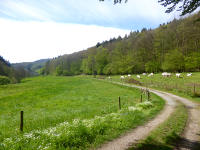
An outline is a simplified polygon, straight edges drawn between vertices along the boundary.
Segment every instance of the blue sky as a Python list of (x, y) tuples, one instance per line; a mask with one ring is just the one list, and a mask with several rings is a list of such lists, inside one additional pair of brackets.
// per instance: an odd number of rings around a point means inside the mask
[(13, 62), (32, 61), (37, 59), (53, 57), (60, 55), (66, 54), (85, 49), (96, 44), (96, 43), (104, 40), (108, 40), (119, 35), (123, 36), (133, 30), (140, 30), (144, 27), (149, 28), (156, 28), (161, 24), (172, 20), (173, 18), (178, 16), (177, 12), (169, 14), (164, 13), (166, 8), (158, 4), (157, 0), (129, 0), (128, 3), (113, 5), (113, 0), (105, 0), (105, 2), (100, 2), (97, 0), (0, 0), (0, 40), (3, 40), (4, 44), (0, 45), (0, 55)]

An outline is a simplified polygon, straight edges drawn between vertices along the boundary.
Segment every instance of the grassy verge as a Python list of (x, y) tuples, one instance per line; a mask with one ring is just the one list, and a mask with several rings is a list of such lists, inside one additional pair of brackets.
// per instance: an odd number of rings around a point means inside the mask
[(181, 103), (180, 105), (178, 105), (175, 111), (169, 118), (156, 129), (150, 133), (150, 134), (147, 138), (131, 148), (129, 149), (132, 150), (172, 150), (176, 144), (176, 143), (179, 139), (181, 134), (183, 131), (186, 124), (188, 115), (187, 110)]
[[(124, 132), (128, 130), (144, 123), (155, 116), (164, 107), (164, 101), (159, 97), (153, 94), (150, 107), (145, 107), (138, 105), (140, 97), (140, 90), (132, 88), (129, 88), (83, 77), (58, 77), (49, 76), (45, 77), (28, 78), (24, 80), (23, 83), (12, 85), (0, 86), (0, 106), (2, 106), (0, 110), (0, 149), (72, 149), (84, 149), (96, 147), (105, 141), (115, 138)], [(19, 114), (20, 110), (24, 110), (25, 114), (24, 131), (23, 135), (19, 133)], [(121, 96), (122, 110), (119, 112), (118, 105), (118, 96)], [(145, 103), (141, 105), (146, 105)]]

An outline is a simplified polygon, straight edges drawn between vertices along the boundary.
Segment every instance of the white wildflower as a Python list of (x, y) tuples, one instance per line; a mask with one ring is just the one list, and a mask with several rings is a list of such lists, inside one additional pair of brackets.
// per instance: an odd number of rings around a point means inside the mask
[(141, 108), (132, 106), (131, 106), (127, 108), (129, 109), (127, 110), (132, 111), (141, 111)]

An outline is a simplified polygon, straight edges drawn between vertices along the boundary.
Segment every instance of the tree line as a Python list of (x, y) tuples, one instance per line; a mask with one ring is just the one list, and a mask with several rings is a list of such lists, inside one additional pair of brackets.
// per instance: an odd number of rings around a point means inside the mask
[(22, 78), (30, 76), (30, 73), (21, 66), (14, 68), (12, 66), (9, 62), (10, 61), (5, 60), (1, 55), (0, 57), (0, 84), (15, 83), (19, 83)]
[(175, 72), (185, 72), (200, 71), (200, 21), (197, 20), (200, 18), (200, 12), (196, 14), (183, 19), (175, 19), (171, 22), (162, 24), (158, 28), (154, 29), (148, 29), (144, 28), (140, 31), (134, 31), (127, 35), (123, 38), (120, 37), (111, 39), (109, 41), (105, 41), (83, 51), (77, 52), (72, 54), (60, 56), (56, 58), (49, 60), (41, 70), (41, 74), (66, 75), (91, 74), (109, 75), (114, 74), (143, 73), (141, 72), (160, 72), (164, 71)]

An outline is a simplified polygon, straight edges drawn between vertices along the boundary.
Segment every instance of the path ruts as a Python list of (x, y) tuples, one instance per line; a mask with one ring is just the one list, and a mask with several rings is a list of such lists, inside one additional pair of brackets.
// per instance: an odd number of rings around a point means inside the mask
[[(176, 150), (186, 150), (193, 149), (199, 146), (200, 134), (200, 110), (198, 105), (197, 104), (186, 99), (166, 92), (162, 92), (157, 90), (151, 89), (150, 88), (150, 92), (152, 92), (164, 99), (166, 102), (166, 104), (164, 108), (159, 115), (158, 115), (153, 119), (145, 124), (134, 129), (114, 140), (106, 143), (101, 146), (98, 150), (125, 150), (135, 143), (136, 143), (140, 140), (145, 139), (152, 130), (156, 129), (156, 127), (167, 119), (172, 113), (175, 109), (176, 103), (177, 100), (184, 104), (187, 108), (189, 113), (189, 120), (185, 129), (180, 143), (177, 145)], [(137, 88), (145, 88), (140, 86), (127, 84), (117, 82), (113, 82), (111, 83)]]

